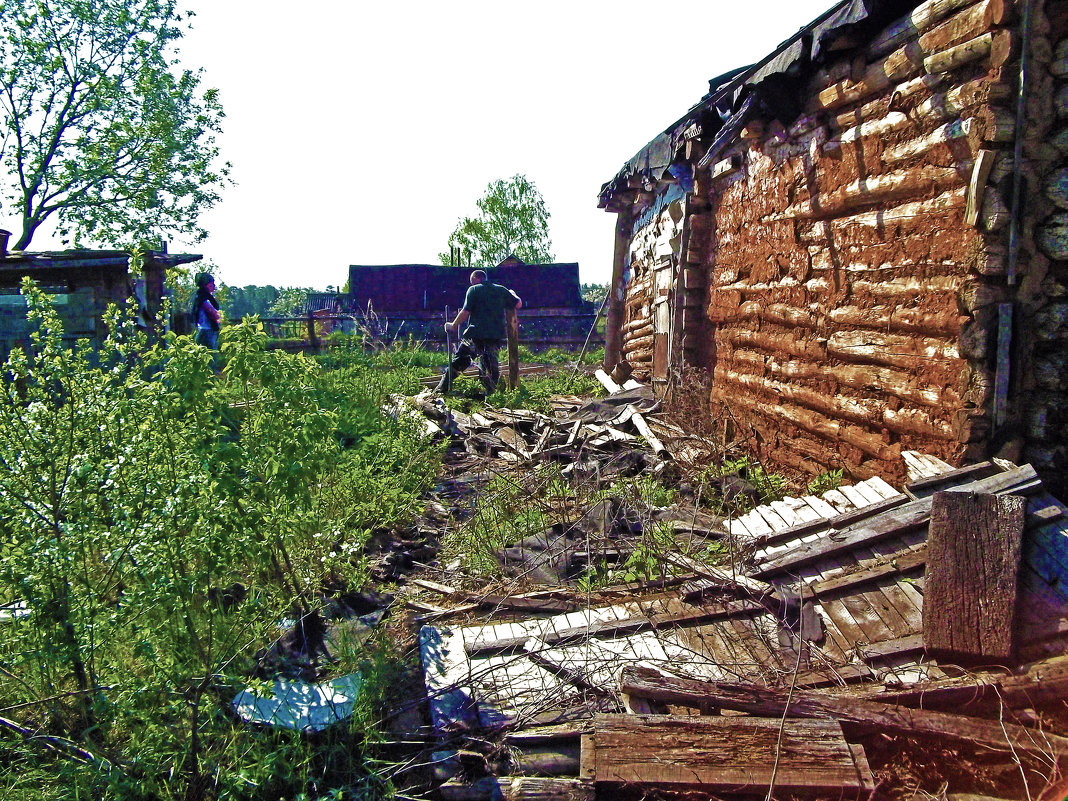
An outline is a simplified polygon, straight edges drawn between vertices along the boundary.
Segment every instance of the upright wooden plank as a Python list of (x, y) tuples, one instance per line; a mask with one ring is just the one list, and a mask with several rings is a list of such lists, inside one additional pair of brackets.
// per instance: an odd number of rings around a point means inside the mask
[(1010, 660), (1015, 656), (1013, 631), (1027, 499), (1014, 495), (995, 496), (953, 492), (940, 492), (933, 495), (931, 524), (929, 529), (923, 615), (924, 641), (928, 651), (960, 659), (978, 659)]
[(703, 794), (735, 791), (769, 786), (775, 772), (775, 786), (780, 792), (803, 791), (827, 791), (838, 797), (843, 791), (854, 798), (871, 779), (859, 774), (857, 765), (836, 721), (741, 717), (693, 717), (649, 715), (599, 715), (594, 718), (595, 778), (597, 785), (641, 784), (647, 789), (699, 790)]
[(518, 319), (516, 309), (506, 309), (507, 346), (509, 374), (508, 379), (509, 389), (515, 389), (519, 382), (519, 360)]

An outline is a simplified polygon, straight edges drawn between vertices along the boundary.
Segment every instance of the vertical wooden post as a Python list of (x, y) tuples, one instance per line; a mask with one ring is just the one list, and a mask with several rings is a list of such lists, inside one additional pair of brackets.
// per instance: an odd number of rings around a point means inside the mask
[(605, 331), (605, 357), (603, 366), (606, 372), (610, 372), (621, 359), (622, 351), (622, 337), (624, 290), (623, 279), (630, 240), (631, 228), (631, 215), (629, 209), (617, 212), (612, 275), (609, 287), (608, 304)]
[(513, 390), (518, 386), (519, 380), (518, 324), (516, 308), (506, 309), (508, 363), (509, 367), (508, 386)]
[(307, 313), (307, 324), (309, 343), (312, 351), (319, 351), (319, 341), (316, 334), (315, 321), (314, 314), (310, 308)]

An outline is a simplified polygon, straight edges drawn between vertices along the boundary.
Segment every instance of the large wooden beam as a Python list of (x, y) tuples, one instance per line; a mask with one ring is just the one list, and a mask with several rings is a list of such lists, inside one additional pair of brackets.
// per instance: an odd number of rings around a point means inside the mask
[(996, 496), (957, 492), (938, 492), (933, 495), (929, 533), (923, 609), (924, 642), (929, 652), (958, 660), (1012, 661), (1014, 657), (1014, 628), (1019, 570), (1027, 499), (1017, 495)]
[(593, 765), (595, 784), (640, 784), (649, 789), (698, 790), (703, 794), (771, 787), (772, 780), (777, 791), (824, 791), (856, 797), (861, 791), (872, 789), (872, 778), (866, 760), (859, 766), (837, 723), (832, 721), (796, 720), (783, 722), (778, 719), (705, 717), (699, 718), (664, 715), (599, 715), (594, 718)]

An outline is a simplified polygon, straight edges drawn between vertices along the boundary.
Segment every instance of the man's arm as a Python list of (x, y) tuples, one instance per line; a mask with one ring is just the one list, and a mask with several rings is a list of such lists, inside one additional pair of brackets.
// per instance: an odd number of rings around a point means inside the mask
[(517, 310), (522, 308), (522, 301), (520, 297), (516, 294), (514, 290), (509, 289), (508, 291), (511, 296), (515, 299), (516, 303), (514, 307)]
[(466, 309), (461, 309), (456, 315), (453, 321), (445, 324), (446, 331), (450, 334), (455, 334), (462, 325), (467, 321), (470, 316), (470, 312)]

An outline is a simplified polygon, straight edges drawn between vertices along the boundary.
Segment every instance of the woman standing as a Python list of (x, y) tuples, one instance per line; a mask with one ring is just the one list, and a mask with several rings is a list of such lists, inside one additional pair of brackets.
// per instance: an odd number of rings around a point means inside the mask
[(220, 317), (219, 304), (214, 295), (215, 285), (213, 276), (208, 273), (202, 273), (197, 276), (196, 282), (198, 289), (193, 303), (192, 314), (196, 329), (194, 339), (196, 343), (214, 350), (218, 348), (219, 323)]

